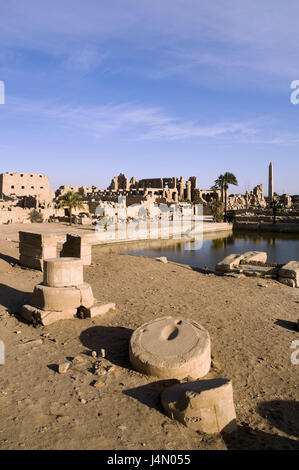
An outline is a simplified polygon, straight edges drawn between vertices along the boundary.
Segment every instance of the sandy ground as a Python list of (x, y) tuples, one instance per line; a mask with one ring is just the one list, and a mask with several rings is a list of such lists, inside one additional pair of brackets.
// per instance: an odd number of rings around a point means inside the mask
[[(0, 239), (0, 338), (6, 345), (6, 361), (0, 368), (0, 449), (299, 449), (298, 365), (291, 364), (291, 342), (298, 339), (298, 330), (295, 323), (299, 317), (299, 292), (272, 280), (222, 278), (211, 274), (202, 274), (188, 267), (173, 263), (163, 264), (155, 260), (136, 256), (102, 253), (100, 247), (93, 247), (93, 264), (85, 269), (85, 280), (91, 284), (95, 296), (98, 300), (116, 302), (117, 311), (95, 319), (63, 321), (47, 327), (34, 328), (22, 321), (18, 315), (21, 305), (28, 300), (35, 284), (42, 282), (42, 273), (12, 265), (18, 257), (18, 246), (17, 242)], [(130, 366), (128, 354), (128, 341), (133, 330), (146, 321), (165, 315), (183, 315), (194, 319), (206, 328), (211, 334), (213, 362), (211, 374), (231, 378), (233, 382), (238, 428), (232, 436), (201, 435), (166, 417), (160, 403), (160, 393), (169, 383), (135, 372)], [(57, 373), (57, 365), (80, 355), (82, 362), (73, 362), (65, 374)], [(92, 358), (91, 351), (99, 351), (104, 347), (107, 352), (106, 359)], [(103, 381), (103, 386), (97, 389), (92, 385), (95, 379)], [(95, 365), (101, 361), (99, 367), (103, 375), (94, 375)], [(42, 343), (25, 343), (31, 340), (42, 340)], [(113, 366), (107, 373), (108, 366)]]

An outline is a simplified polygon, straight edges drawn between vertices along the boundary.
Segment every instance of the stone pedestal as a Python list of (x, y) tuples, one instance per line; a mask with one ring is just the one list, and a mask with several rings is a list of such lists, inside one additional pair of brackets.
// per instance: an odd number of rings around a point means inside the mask
[(22, 308), (22, 316), (28, 321), (35, 323), (39, 323), (45, 326), (57, 321), (65, 319), (80, 318), (89, 318), (106, 313), (110, 310), (115, 310), (115, 304), (101, 304), (95, 301), (90, 284), (83, 283), (83, 265), (81, 260), (77, 258), (53, 258), (44, 261), (44, 283), (35, 286), (30, 305), (24, 305)]

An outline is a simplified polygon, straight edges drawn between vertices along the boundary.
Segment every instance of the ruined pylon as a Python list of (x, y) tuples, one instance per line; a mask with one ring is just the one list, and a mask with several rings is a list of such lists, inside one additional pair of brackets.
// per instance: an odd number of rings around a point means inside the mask
[(28, 321), (35, 323), (39, 323), (45, 326), (59, 320), (77, 318), (89, 318), (106, 313), (111, 309), (115, 309), (115, 303), (106, 304), (96, 303), (92, 291), (91, 286), (83, 281), (83, 264), (81, 259), (68, 257), (66, 258), (55, 258), (44, 260), (44, 276), (43, 283), (35, 286), (30, 305), (23, 305), (22, 310), (22, 316)]

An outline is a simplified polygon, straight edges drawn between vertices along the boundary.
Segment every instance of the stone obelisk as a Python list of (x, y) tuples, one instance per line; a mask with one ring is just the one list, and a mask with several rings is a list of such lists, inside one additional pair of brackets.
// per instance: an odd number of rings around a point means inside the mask
[(268, 191), (268, 197), (270, 201), (273, 199), (274, 187), (273, 169), (273, 165), (271, 161), (269, 167), (269, 174)]

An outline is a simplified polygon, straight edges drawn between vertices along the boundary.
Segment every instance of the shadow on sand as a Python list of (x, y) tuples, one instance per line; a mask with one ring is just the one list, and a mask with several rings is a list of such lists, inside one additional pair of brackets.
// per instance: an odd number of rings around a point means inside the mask
[(32, 292), (25, 292), (0, 283), (0, 304), (6, 308), (10, 314), (18, 315), (20, 311), (21, 306), (29, 302), (32, 296)]
[(164, 411), (161, 402), (161, 393), (167, 388), (178, 383), (180, 383), (179, 380), (173, 379), (166, 380), (161, 380), (153, 382), (152, 383), (126, 390), (123, 391), (124, 394), (133, 398), (144, 404), (150, 408), (153, 408), (164, 414)]
[(96, 326), (83, 331), (80, 336), (81, 343), (91, 351), (96, 351), (99, 356), (101, 349), (105, 349), (107, 359), (116, 365), (126, 368), (131, 369), (129, 358), (129, 340), (134, 330), (122, 327)]
[(280, 319), (277, 319), (275, 323), (275, 324), (280, 326), (291, 331), (295, 331), (298, 332), (298, 326), (296, 322), (289, 321)]
[(2, 259), (8, 263), (14, 265), (18, 264), (19, 262), (19, 260), (18, 259), (8, 255), (6, 255), (2, 253), (0, 253), (0, 259)]

